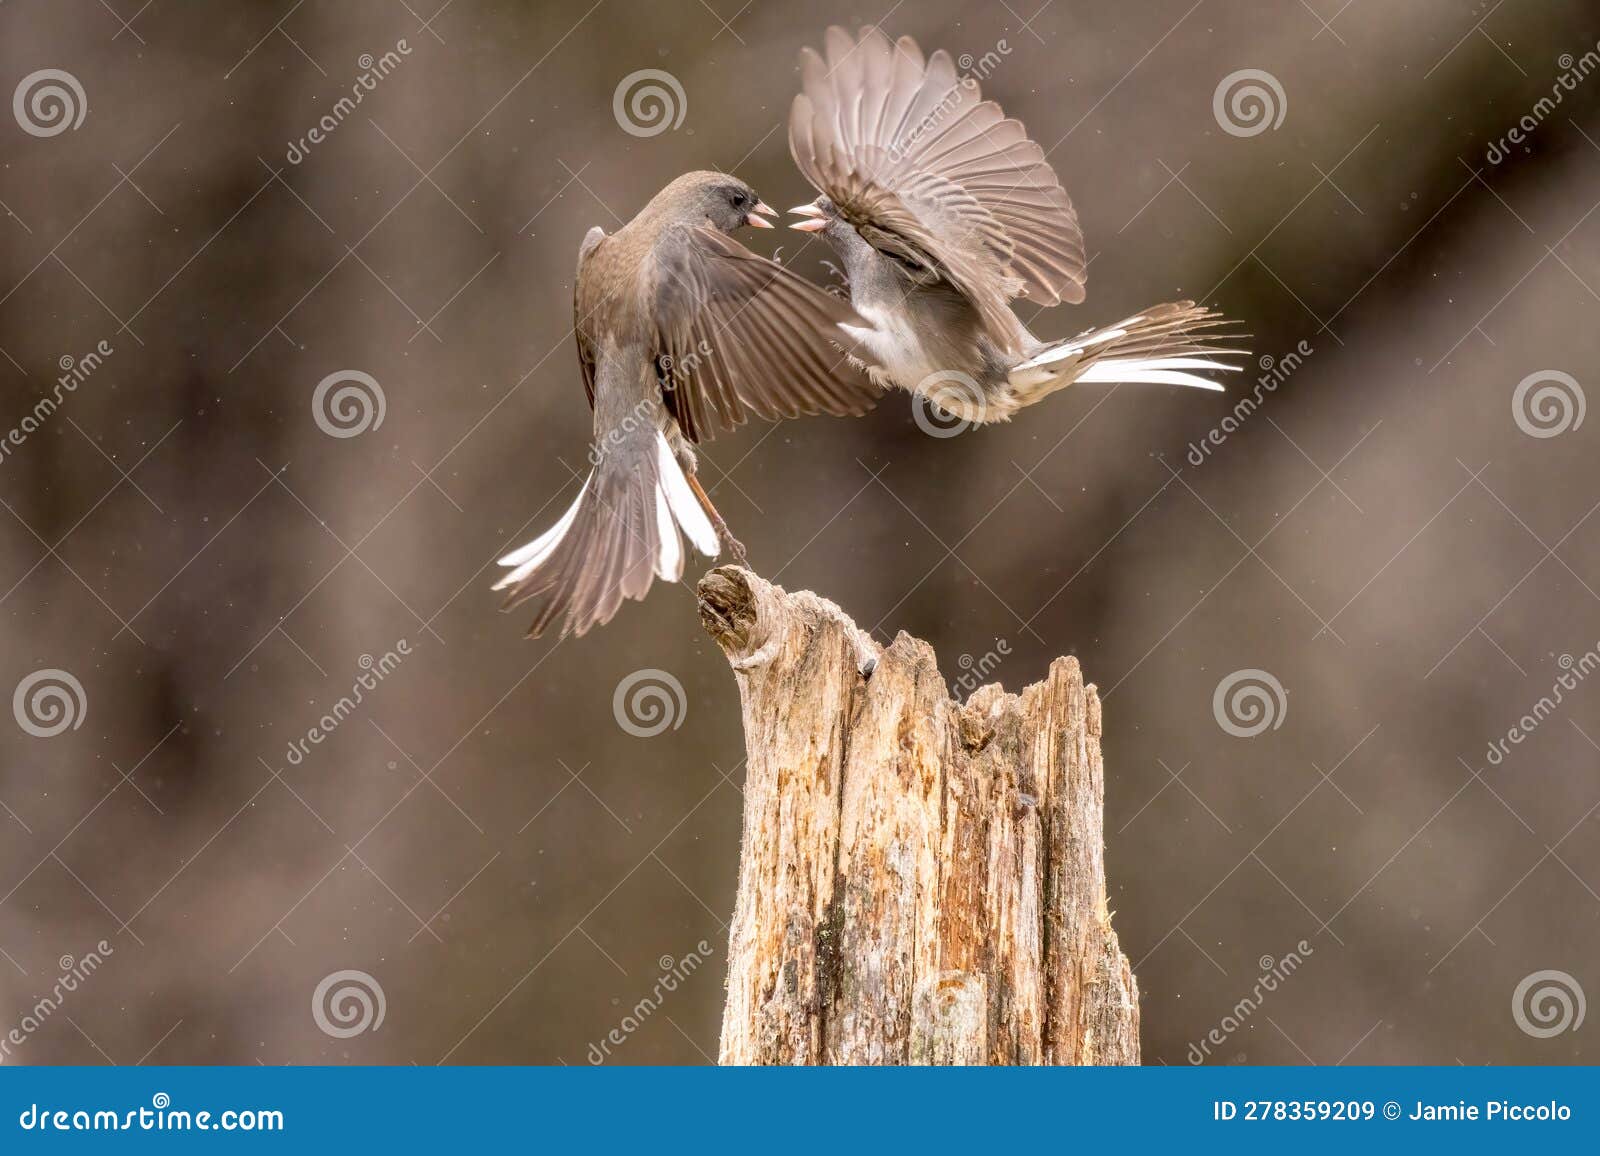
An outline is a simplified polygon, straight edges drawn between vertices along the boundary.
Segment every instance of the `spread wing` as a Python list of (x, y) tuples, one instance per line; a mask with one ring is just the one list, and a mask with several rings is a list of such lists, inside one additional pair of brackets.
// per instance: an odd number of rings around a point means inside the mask
[(656, 245), (653, 295), (657, 366), (666, 400), (684, 433), (695, 440), (739, 427), (750, 416), (770, 420), (816, 414), (855, 416), (870, 410), (882, 393), (848, 354), (854, 348), (843, 326), (868, 327), (849, 305), (782, 266), (752, 252), (724, 234), (705, 226), (685, 226), (669, 230)]
[(1009, 298), (1020, 295), (1043, 304), (1082, 301), (1086, 279), (1084, 248), (1077, 215), (1040, 148), (1015, 119), (1007, 119), (997, 104), (982, 99), (977, 80), (959, 75), (948, 54), (940, 50), (927, 59), (909, 36), (892, 43), (878, 28), (864, 28), (858, 41), (836, 26), (827, 32), (824, 57), (807, 48), (802, 53), (802, 91), (792, 103), (789, 129), (791, 154), (803, 174), (873, 246), (897, 259), (934, 270), (971, 298), (988, 321)]

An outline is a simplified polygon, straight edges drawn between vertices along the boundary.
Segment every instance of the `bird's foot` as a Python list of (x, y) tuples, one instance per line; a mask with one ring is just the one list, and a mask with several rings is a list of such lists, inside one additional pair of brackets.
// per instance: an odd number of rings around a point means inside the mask
[(708, 513), (714, 530), (722, 546), (738, 565), (748, 567), (748, 561), (745, 547), (732, 533), (724, 519), (713, 509)]
[(741, 566), (748, 568), (748, 559), (744, 545), (732, 535), (726, 524), (719, 520), (715, 528), (722, 543), (734, 561)]

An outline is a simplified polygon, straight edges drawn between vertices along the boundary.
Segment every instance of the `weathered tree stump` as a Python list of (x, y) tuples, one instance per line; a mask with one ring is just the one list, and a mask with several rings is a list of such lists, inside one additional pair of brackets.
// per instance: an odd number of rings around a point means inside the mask
[(729, 658), (740, 688), (747, 753), (743, 842), (720, 1051), (723, 1064), (1135, 1064), (1139, 1059), (1137, 984), (1110, 925), (1105, 893), (1100, 703), (1072, 657), (1055, 659), (1045, 680), (1009, 695), (998, 685), (981, 686), (963, 705), (950, 697), (930, 645), (903, 634), (881, 648), (835, 605), (809, 592), (788, 593), (742, 568), (723, 566), (705, 575), (698, 586), (701, 621)]

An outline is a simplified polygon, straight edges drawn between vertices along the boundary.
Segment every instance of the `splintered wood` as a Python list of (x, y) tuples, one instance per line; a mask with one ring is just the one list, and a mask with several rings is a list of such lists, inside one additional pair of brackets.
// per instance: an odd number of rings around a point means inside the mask
[(1137, 984), (1110, 924), (1105, 895), (1100, 703), (1072, 657), (1055, 659), (1045, 680), (1014, 694), (984, 685), (964, 705), (951, 699), (929, 645), (902, 633), (887, 647), (879, 647), (835, 605), (809, 592), (788, 593), (741, 568), (724, 566), (705, 575), (698, 587), (701, 621), (726, 654), (739, 682), (747, 753), (743, 842), (720, 1051), (723, 1064), (1136, 1064), (1139, 1058)]

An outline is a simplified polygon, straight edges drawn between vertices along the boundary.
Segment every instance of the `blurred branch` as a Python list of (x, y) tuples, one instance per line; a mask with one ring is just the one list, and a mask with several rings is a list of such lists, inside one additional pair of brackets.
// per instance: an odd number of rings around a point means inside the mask
[(1105, 902), (1100, 702), (1073, 658), (1057, 658), (1044, 681), (1007, 695), (998, 684), (981, 687), (964, 706), (950, 698), (929, 645), (903, 634), (880, 648), (835, 605), (809, 592), (788, 593), (743, 569), (725, 565), (702, 577), (698, 587), (701, 622), (726, 653), (740, 686), (747, 751), (743, 847), (719, 1059), (728, 1064), (878, 1064), (882, 1063), (1125, 1064), (1139, 1061), (1137, 985), (1112, 929)]

